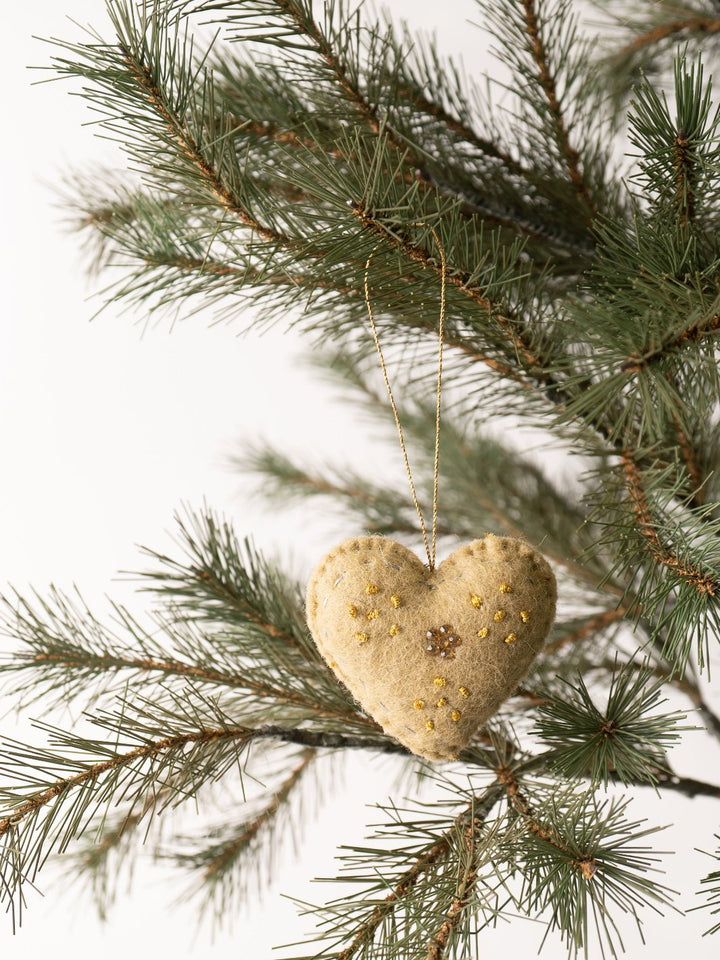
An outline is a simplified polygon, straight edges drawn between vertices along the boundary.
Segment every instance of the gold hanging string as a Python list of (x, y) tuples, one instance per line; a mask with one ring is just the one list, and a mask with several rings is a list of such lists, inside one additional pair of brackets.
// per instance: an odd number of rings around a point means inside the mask
[(441, 263), (441, 302), (438, 326), (438, 366), (436, 396), (436, 412), (433, 481), (432, 520), (431, 536), (429, 539), (424, 518), (417, 494), (411, 470), (398, 410), (391, 387), (382, 349), (380, 343), (369, 291), (369, 276), (370, 266), (375, 253), (384, 241), (379, 241), (372, 250), (365, 264), (364, 283), (364, 295), (374, 342), (378, 355), (386, 389), (395, 421), (413, 502), (418, 516), (430, 570), (434, 570), (436, 557), (438, 503), (440, 425), (442, 384), (444, 332), (446, 305), (447, 264), (443, 247), (435, 230), (430, 228), (440, 253)]

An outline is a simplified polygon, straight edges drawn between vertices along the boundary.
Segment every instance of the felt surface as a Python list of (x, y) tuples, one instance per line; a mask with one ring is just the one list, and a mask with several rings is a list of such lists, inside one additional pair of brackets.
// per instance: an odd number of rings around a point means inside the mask
[(546, 560), (524, 540), (489, 535), (459, 548), (431, 572), (409, 549), (391, 539), (377, 536), (347, 539), (328, 553), (312, 573), (307, 590), (307, 622), (322, 656), (365, 710), (381, 724), (384, 730), (415, 753), (431, 760), (454, 759), (478, 729), (515, 690), (545, 640), (555, 616), (556, 580)]

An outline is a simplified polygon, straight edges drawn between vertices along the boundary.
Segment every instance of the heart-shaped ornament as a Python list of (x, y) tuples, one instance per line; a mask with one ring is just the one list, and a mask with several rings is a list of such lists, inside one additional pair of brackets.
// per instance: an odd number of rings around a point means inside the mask
[(515, 690), (545, 641), (555, 615), (556, 581), (547, 561), (524, 540), (487, 535), (460, 548), (431, 571), (405, 546), (381, 536), (347, 539), (327, 554), (310, 577), (307, 594), (307, 620), (321, 655), (365, 710), (379, 722), (385, 731), (414, 753), (431, 760), (455, 759), (477, 730)]

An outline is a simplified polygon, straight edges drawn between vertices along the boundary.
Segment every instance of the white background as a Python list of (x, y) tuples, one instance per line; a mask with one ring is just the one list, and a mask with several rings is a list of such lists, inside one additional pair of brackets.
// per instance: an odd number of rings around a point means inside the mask
[[(29, 0), (22, 4), (4, 4), (0, 13), (4, 107), (2, 129), (0, 364), (0, 585), (10, 580), (17, 588), (79, 585), (90, 602), (101, 606), (104, 594), (129, 601), (130, 585), (115, 578), (116, 571), (141, 566), (137, 544), (169, 549), (173, 511), (183, 503), (199, 506), (203, 499), (232, 519), (239, 535), (252, 534), (259, 546), (289, 557), (302, 574), (337, 537), (353, 532), (264, 513), (227, 462), (248, 441), (263, 437), (312, 459), (364, 455), (353, 408), (340, 406), (306, 376), (299, 361), (303, 348), (295, 335), (279, 327), (262, 337), (237, 335), (241, 325), (210, 326), (210, 317), (197, 316), (171, 328), (111, 308), (89, 323), (99, 303), (87, 299), (100, 285), (85, 278), (76, 239), (62, 231), (51, 188), (65, 170), (98, 159), (122, 165), (122, 157), (92, 136), (87, 110), (62, 82), (32, 87), (28, 64), (47, 64), (51, 49), (31, 36), (77, 38), (80, 32), (64, 15), (102, 27), (105, 21), (103, 0)], [(138, 871), (132, 893), (123, 896), (104, 927), (74, 889), (63, 893), (51, 872), (42, 883), (45, 899), (32, 895), (23, 931), (13, 939), (8, 922), (0, 926), (0, 955), (30, 960), (70, 949), (77, 956), (148, 957), (160, 949), (176, 957), (269, 958), (272, 946), (298, 938), (304, 926), (285, 894), (318, 902), (330, 894), (326, 885), (308, 885), (308, 878), (332, 874), (334, 846), (363, 838), (363, 824), (376, 818), (364, 805), (385, 800), (393, 785), (393, 766), (363, 757), (349, 759), (344, 788), (337, 783), (297, 860), (288, 857), (271, 890), (249, 903), (247, 913), (211, 941), (206, 929), (196, 936), (193, 906), (173, 907), (172, 877), (156, 868)], [(695, 843), (709, 846), (718, 821), (717, 802), (648, 795), (633, 805), (653, 823), (678, 823), (658, 844), (678, 851), (667, 882), (682, 891), (687, 906), (707, 862), (689, 850)], [(478, 15), (471, 0), (454, 0), (444, 5), (390, 0), (392, 13), (438, 29), (443, 49), (464, 54), (470, 72), (480, 72), (487, 61), (481, 36), (466, 21)], [(627, 943), (630, 956), (669, 960), (688, 948), (696, 960), (716, 958), (720, 940), (699, 937), (707, 918), (696, 915), (649, 922), (646, 947), (630, 930)], [(541, 938), (540, 926), (518, 921), (484, 937), (480, 954), (487, 960), (536, 950)], [(27, 722), (0, 713), (0, 732), (10, 736), (35, 737)], [(705, 776), (719, 781), (717, 754), (705, 757)], [(551, 938), (544, 956), (565, 956), (562, 947)]]

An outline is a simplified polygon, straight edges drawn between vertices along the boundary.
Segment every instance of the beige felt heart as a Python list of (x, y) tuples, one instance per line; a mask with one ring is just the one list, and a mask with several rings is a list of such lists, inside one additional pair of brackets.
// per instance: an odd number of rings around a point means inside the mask
[(360, 704), (394, 737), (414, 753), (432, 760), (454, 759), (478, 729), (514, 691), (542, 646), (553, 621), (556, 597), (555, 577), (545, 559), (524, 540), (487, 535), (456, 550), (432, 572), (408, 549), (393, 540), (377, 536), (348, 539), (329, 552), (313, 572), (307, 591), (307, 621), (320, 652)]

